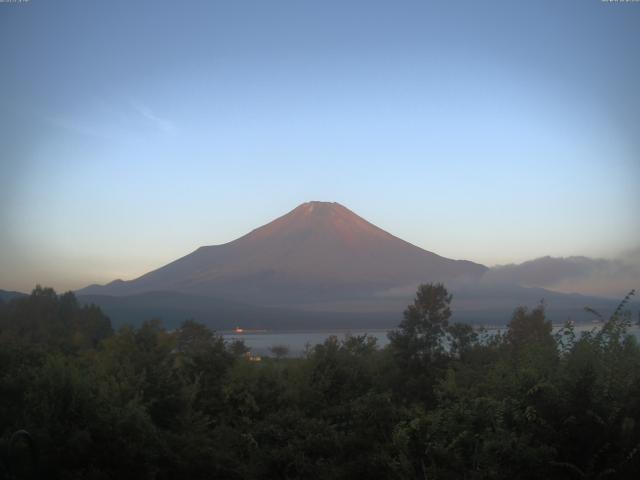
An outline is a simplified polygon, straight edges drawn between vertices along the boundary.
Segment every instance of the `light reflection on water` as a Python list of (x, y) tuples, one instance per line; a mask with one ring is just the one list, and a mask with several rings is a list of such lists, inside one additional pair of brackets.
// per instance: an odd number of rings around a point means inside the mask
[[(243, 340), (246, 346), (250, 348), (251, 352), (256, 355), (266, 356), (270, 355), (269, 349), (275, 345), (288, 347), (290, 356), (299, 356), (303, 355), (307, 346), (312, 347), (323, 342), (332, 335), (342, 339), (347, 335), (359, 336), (365, 334), (377, 338), (377, 345), (381, 347), (387, 345), (389, 341), (387, 335), (390, 329), (359, 329), (357, 330), (323, 330), (301, 331), (286, 331), (248, 332), (240, 334), (233, 331), (223, 331), (219, 332), (227, 341)], [(600, 329), (600, 324), (579, 324), (574, 327), (578, 339), (581, 333)], [(506, 327), (494, 327), (486, 329), (489, 335), (505, 331)], [(640, 342), (640, 327), (634, 325), (629, 330)], [(554, 332), (562, 326), (554, 326)]]

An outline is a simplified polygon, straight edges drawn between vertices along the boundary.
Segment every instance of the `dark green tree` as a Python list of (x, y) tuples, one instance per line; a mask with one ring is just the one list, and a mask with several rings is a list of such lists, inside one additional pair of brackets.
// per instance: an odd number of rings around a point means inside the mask
[(397, 329), (390, 332), (388, 336), (390, 340), (390, 349), (393, 355), (397, 369), (391, 376), (394, 388), (400, 395), (408, 399), (414, 398), (424, 400), (431, 399), (431, 389), (444, 360), (446, 333), (451, 312), (449, 307), (452, 297), (441, 283), (435, 284), (424, 284), (419, 286), (413, 304), (409, 305), (404, 312), (404, 317)]
[(409, 362), (416, 361), (421, 362), (432, 358), (443, 351), (443, 342), (449, 319), (451, 315), (450, 304), (452, 297), (443, 285), (439, 284), (424, 284), (419, 286), (413, 304), (409, 305), (404, 312), (404, 318), (397, 329), (389, 334), (392, 347)]

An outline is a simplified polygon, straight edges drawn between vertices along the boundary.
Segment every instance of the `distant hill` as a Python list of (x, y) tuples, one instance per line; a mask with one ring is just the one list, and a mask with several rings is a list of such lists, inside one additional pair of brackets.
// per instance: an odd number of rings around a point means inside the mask
[(143, 321), (156, 318), (161, 320), (167, 328), (176, 328), (184, 319), (193, 319), (203, 323), (216, 330), (229, 330), (237, 327), (276, 330), (294, 329), (298, 330), (324, 328), (388, 328), (397, 325), (401, 317), (401, 311), (396, 312), (382, 311), (373, 313), (353, 312), (326, 312), (255, 306), (208, 297), (172, 292), (148, 292), (129, 296), (78, 295), (80, 303), (98, 305), (109, 317), (115, 327), (125, 324), (139, 325)]
[(7, 302), (15, 298), (18, 298), (23, 297), (28, 295), (22, 292), (12, 291), (0, 290), (0, 301)]
[[(368, 302), (365, 309), (346, 304), (333, 305), (329, 308), (303, 309), (266, 307), (251, 305), (208, 297), (172, 292), (149, 292), (128, 296), (82, 295), (78, 297), (81, 303), (98, 305), (110, 318), (115, 327), (125, 324), (140, 325), (145, 319), (160, 318), (168, 328), (174, 328), (187, 318), (195, 319), (217, 330), (229, 330), (236, 327), (278, 330), (395, 328), (401, 320), (403, 311), (411, 300), (411, 295)], [(474, 287), (453, 289), (452, 321), (494, 326), (507, 324), (516, 306), (535, 307), (543, 298), (547, 306), (548, 318), (557, 325), (569, 319), (580, 322), (591, 321), (596, 318), (584, 310), (585, 305), (597, 310), (607, 318), (618, 304), (617, 300), (563, 294), (539, 289), (515, 287), (508, 291)], [(634, 311), (638, 311), (638, 303), (629, 305)]]
[(95, 294), (122, 296), (154, 291), (168, 291), (222, 298), (256, 305), (285, 306), (350, 299), (366, 298), (395, 287), (434, 281), (447, 282), (457, 279), (478, 279), (488, 270), (485, 266), (465, 260), (452, 260), (422, 249), (396, 237), (368, 222), (340, 204), (324, 202), (310, 202), (301, 205), (287, 214), (227, 244), (201, 247), (189, 255), (131, 281), (118, 280), (103, 286), (93, 285), (77, 292), (82, 295)]
[[(597, 319), (594, 315), (586, 311), (585, 307), (591, 308), (599, 312), (603, 317), (608, 318), (620, 303), (621, 299), (613, 299), (575, 294), (567, 294), (540, 288), (523, 287), (516, 285), (490, 285), (480, 282), (475, 282), (467, 285), (454, 285), (450, 288), (453, 294), (452, 309), (455, 320), (486, 325), (501, 325), (507, 323), (516, 307), (523, 306), (531, 308), (544, 301), (548, 318), (555, 324), (561, 324), (568, 320), (579, 322), (591, 322)], [(640, 306), (637, 302), (632, 302), (627, 307), (636, 313)]]
[[(411, 300), (414, 293), (413, 289), (404, 289), (395, 296), (378, 297), (352, 302), (330, 302), (299, 308), (283, 308), (256, 306), (217, 298), (172, 292), (149, 292), (126, 296), (92, 295), (78, 295), (79, 303), (98, 305), (110, 318), (115, 328), (125, 324), (139, 325), (146, 320), (154, 318), (160, 319), (167, 328), (174, 328), (187, 318), (195, 319), (217, 330), (229, 330), (237, 327), (276, 330), (393, 328), (399, 323), (404, 309)], [(515, 285), (495, 287), (478, 281), (465, 284), (449, 286), (453, 296), (452, 308), (453, 314), (452, 321), (465, 322), (489, 326), (504, 325), (509, 319), (515, 307), (521, 305), (532, 307), (544, 299), (549, 319), (557, 324), (570, 319), (580, 322), (595, 320), (595, 316), (584, 311), (585, 305), (597, 310), (607, 318), (618, 305), (619, 300), (559, 293), (539, 288), (526, 288)], [(24, 293), (0, 290), (0, 303), (28, 296)], [(640, 306), (637, 301), (628, 306), (634, 313), (634, 321)]]

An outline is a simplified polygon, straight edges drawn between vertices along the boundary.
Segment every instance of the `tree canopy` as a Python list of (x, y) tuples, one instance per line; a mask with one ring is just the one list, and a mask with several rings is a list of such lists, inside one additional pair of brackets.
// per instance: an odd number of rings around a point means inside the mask
[[(622, 307), (594, 331), (578, 336), (570, 323), (554, 333), (541, 304), (531, 310), (517, 307), (504, 332), (489, 336), (463, 324), (451, 323), (451, 296), (442, 284), (421, 285), (400, 324), (390, 335), (390, 344), (382, 349), (370, 335), (331, 337), (296, 358), (278, 346), (261, 362), (249, 362), (246, 345), (228, 342), (202, 324), (189, 320), (170, 332), (157, 320), (113, 331), (108, 318), (95, 306), (80, 306), (71, 292), (59, 296), (51, 289), (37, 287), (30, 296), (0, 304), (0, 479), (37, 477), (57, 479), (198, 478), (245, 479), (385, 479), (436, 478), (440, 479), (635, 478), (640, 470), (640, 346), (627, 330), (632, 320)], [(32, 460), (25, 437), (13, 434), (24, 429), (37, 448), (38, 460)]]

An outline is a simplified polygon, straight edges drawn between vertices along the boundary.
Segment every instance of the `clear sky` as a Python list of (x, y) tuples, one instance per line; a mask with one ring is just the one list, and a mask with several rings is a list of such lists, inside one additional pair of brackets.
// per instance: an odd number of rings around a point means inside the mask
[(129, 279), (203, 246), (229, 241), (309, 200), (337, 201), (379, 226), (412, 243), (445, 256), (493, 264), (522, 261), (544, 255), (618, 256), (640, 246), (640, 3), (609, 3), (598, 0), (462, 1), (240, 1), (68, 1), (32, 0), (21, 3), (0, 3), (0, 288), (28, 290), (37, 282), (61, 290), (119, 278)]

